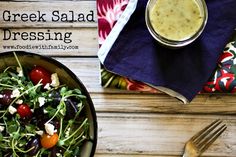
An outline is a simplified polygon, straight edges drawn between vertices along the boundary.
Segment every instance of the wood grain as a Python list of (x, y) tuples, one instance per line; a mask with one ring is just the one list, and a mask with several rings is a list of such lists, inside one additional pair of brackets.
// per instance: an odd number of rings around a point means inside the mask
[[(203, 128), (215, 119), (220, 117), (216, 116), (208, 116), (176, 115), (143, 114), (139, 114), (109, 113), (98, 113), (99, 133), (99, 139), (98, 144), (97, 153), (110, 154), (132, 154), (139, 155), (146, 154), (144, 155), (166, 156), (170, 156), (174, 154), (179, 156), (182, 154), (185, 142), (197, 132)], [(236, 131), (236, 117), (226, 116), (222, 116), (225, 122), (228, 126), (227, 131), (223, 133), (203, 155), (204, 156), (235, 156), (236, 152), (235, 147), (236, 142), (232, 138)]]
[[(147, 154), (143, 155), (145, 154), (140, 155), (134, 154), (119, 154), (115, 153), (117, 154), (108, 153), (110, 154), (106, 153), (97, 153), (96, 152), (95, 157), (112, 157), (110, 156), (115, 157), (163, 157), (163, 155), (159, 156), (160, 155), (145, 155)], [(165, 154), (165, 157), (179, 157), (179, 155), (175, 155), (167, 156)]]
[(98, 112), (123, 112), (130, 113), (128, 112), (145, 113), (156, 113), (177, 114), (181, 113), (188, 114), (203, 114), (226, 115), (236, 115), (236, 104), (235, 95), (216, 95), (218, 94), (213, 95), (211, 94), (199, 95), (189, 104), (185, 105), (181, 102), (165, 94), (124, 94), (114, 93), (112, 94), (105, 94), (101, 95), (97, 94), (91, 94), (94, 101), (96, 108)]

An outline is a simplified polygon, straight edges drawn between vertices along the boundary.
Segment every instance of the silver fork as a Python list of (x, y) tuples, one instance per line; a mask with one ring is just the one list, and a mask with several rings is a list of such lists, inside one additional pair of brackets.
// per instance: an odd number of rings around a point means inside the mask
[(216, 120), (210, 124), (205, 128), (200, 131), (196, 134), (189, 140), (186, 143), (184, 152), (183, 157), (198, 157), (214, 142), (226, 129), (227, 128), (225, 124), (221, 125), (219, 125), (223, 122), (220, 120)]

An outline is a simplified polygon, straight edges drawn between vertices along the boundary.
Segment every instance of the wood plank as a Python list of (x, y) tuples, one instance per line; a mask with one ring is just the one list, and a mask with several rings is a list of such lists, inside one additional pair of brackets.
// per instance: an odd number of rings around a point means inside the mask
[[(47, 1), (41, 2), (37, 1), (33, 2), (11, 2), (1, 1), (0, 4), (0, 12), (3, 16), (3, 12), (6, 10), (10, 11), (11, 15), (10, 20), (12, 21), (8, 21), (8, 12), (6, 12), (4, 17), (0, 15), (0, 28), (4, 28), (8, 27), (13, 28), (18, 27), (28, 28), (35, 27), (33, 28), (40, 27), (44, 27), (50, 28), (50, 27), (54, 28), (59, 27), (59, 28), (66, 27), (97, 27), (96, 1), (94, 0), (92, 1), (69, 1), (71, 2), (65, 1)], [(85, 22), (63, 22), (60, 20), (56, 22), (53, 22), (58, 19), (53, 15), (53, 11), (59, 11), (59, 13), (65, 13), (68, 15), (68, 19), (70, 20), (72, 16), (69, 11), (74, 11), (74, 16), (77, 20), (78, 14), (84, 14), (85, 16), (89, 15), (89, 20), (85, 20)], [(37, 20), (32, 22), (29, 20), (25, 22), (21, 20), (18, 20), (18, 16), (15, 22), (12, 22), (13, 18), (12, 13), (16, 14), (21, 13), (19, 14), (25, 13), (28, 15), (33, 13), (37, 15), (38, 17), (38, 11), (40, 11), (42, 16), (42, 14), (46, 14), (43, 17), (44, 20)], [(54, 21), (52, 19), (53, 17)]]
[(128, 112), (145, 113), (158, 113), (177, 114), (181, 113), (190, 114), (212, 114), (225, 115), (223, 114), (232, 115), (236, 115), (236, 94), (211, 94), (197, 95), (195, 99), (191, 103), (186, 105), (179, 101), (165, 94), (146, 94), (142, 93), (142, 94), (135, 93), (125, 94), (116, 93), (102, 94), (104, 95), (98, 94), (93, 94), (92, 92), (92, 97), (95, 104), (96, 110), (99, 112), (123, 112), (130, 113)]
[(228, 127), (227, 129), (213, 144), (202, 156), (220, 156), (218, 157), (227, 156), (235, 156), (236, 152), (236, 144), (234, 134), (236, 131), (236, 116), (207, 116), (201, 115), (197, 116), (193, 115), (169, 115), (147, 114), (130, 114), (116, 113), (98, 113), (98, 121), (99, 127), (97, 153), (100, 154), (122, 154), (124, 157), (127, 153), (129, 156), (133, 156), (129, 154), (140, 155), (167, 156), (179, 156), (182, 154), (185, 142), (197, 132), (203, 128), (208, 124), (214, 120), (218, 118), (222, 118)]
[[(6, 36), (6, 39), (11, 38), (8, 40), (2, 40), (0, 43), (0, 52), (9, 51), (27, 51), (37, 53), (42, 55), (57, 56), (96, 56), (98, 48), (97, 33), (97, 28), (83, 28), (77, 29), (73, 28), (69, 29), (65, 28), (61, 29), (35, 29), (31, 28), (27, 29), (23, 28), (21, 29), (12, 29), (4, 31), (2, 29), (0, 32), (0, 37)], [(30, 36), (25, 37), (26, 40), (23, 40), (21, 37), (17, 36), (17, 40), (13, 40), (13, 32), (22, 34), (23, 32), (29, 35), (30, 31), (36, 33), (41, 32), (45, 35), (43, 35), (44, 40), (40, 35), (40, 40), (37, 39), (39, 35), (33, 35), (37, 37), (32, 39), (34, 40), (30, 40)], [(57, 38), (54, 33), (61, 33)]]
[(82, 82), (88, 90), (89, 92), (96, 93), (101, 93), (103, 92), (103, 88), (101, 86), (99, 82), (99, 62), (97, 58), (75, 58), (67, 57), (69, 58), (54, 57), (54, 59), (55, 59), (63, 64), (69, 68), (73, 73), (77, 75), (77, 76)]
[(148, 155), (144, 154), (140, 155), (134, 154), (110, 154), (112, 153), (109, 154), (105, 153), (107, 154), (98, 153), (93, 157), (112, 157), (110, 156), (115, 157), (180, 157), (177, 155), (178, 156), (173, 155), (169, 156), (164, 155), (166, 156), (160, 155), (162, 156), (156, 155)]

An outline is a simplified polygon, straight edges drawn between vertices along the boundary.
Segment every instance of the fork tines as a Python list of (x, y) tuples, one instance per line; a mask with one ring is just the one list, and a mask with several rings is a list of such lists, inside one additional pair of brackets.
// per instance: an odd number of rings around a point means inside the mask
[(206, 150), (226, 129), (226, 124), (219, 125), (223, 122), (222, 121), (218, 119), (219, 120), (216, 120), (210, 124), (205, 128), (199, 132), (191, 138), (192, 142), (198, 147), (200, 152), (202, 152)]

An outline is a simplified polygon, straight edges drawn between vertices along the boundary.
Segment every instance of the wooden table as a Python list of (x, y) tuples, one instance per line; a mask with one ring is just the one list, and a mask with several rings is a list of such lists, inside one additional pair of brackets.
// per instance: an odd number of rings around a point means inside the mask
[[(163, 156), (166, 157), (181, 156), (186, 141), (199, 130), (214, 120), (220, 118), (227, 124), (228, 128), (202, 156), (216, 156), (220, 157), (225, 156), (232, 157), (236, 157), (236, 98), (235, 94), (199, 94), (190, 104), (185, 105), (181, 102), (163, 93), (151, 94), (146, 93), (130, 92), (124, 90), (106, 89), (102, 88), (100, 84), (99, 60), (96, 55), (98, 47), (97, 36), (97, 20), (93, 23), (72, 24), (68, 23), (53, 23), (48, 22), (42, 23), (10, 22), (6, 22), (0, 21), (0, 28), (10, 28), (16, 31), (28, 31), (50, 29), (61, 31), (72, 30), (76, 35), (72, 38), (81, 42), (79, 51), (34, 50), (34, 52), (44, 55), (51, 56), (71, 69), (81, 80), (87, 88), (90, 93), (96, 109), (98, 121), (98, 141), (95, 157), (159, 157)], [(28, 11), (40, 9), (44, 11), (52, 10), (52, 8), (61, 9), (93, 9), (96, 13), (96, 1), (92, 0), (76, 1), (50, 1), (42, 0), (34, 1), (34, 0), (23, 1), (0, 2), (0, 10), (2, 11), (7, 9), (13, 11), (28, 10)], [(28, 41), (18, 40), (24, 43)], [(1, 52), (6, 51), (1, 48)], [(53, 43), (54, 41), (48, 41)]]

